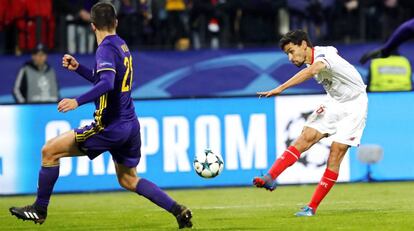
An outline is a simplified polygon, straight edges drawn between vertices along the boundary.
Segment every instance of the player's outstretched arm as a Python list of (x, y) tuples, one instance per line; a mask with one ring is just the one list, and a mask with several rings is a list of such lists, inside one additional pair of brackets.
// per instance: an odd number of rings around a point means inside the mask
[(87, 80), (93, 83), (96, 80), (93, 74), (93, 71), (86, 67), (82, 65), (72, 56), (68, 54), (65, 54), (62, 58), (62, 65), (65, 69), (66, 68), (71, 71), (75, 71), (78, 74), (83, 77)]
[(65, 112), (73, 110), (77, 108), (77, 107), (89, 102), (93, 101), (109, 91), (113, 90), (114, 89), (115, 79), (115, 73), (112, 71), (103, 71), (99, 73), (100, 81), (91, 89), (87, 92), (80, 96), (75, 99), (64, 99), (59, 102), (58, 107), (58, 111), (61, 112)]
[(257, 92), (257, 96), (258, 94), (260, 98), (262, 96), (268, 97), (278, 95), (284, 91), (285, 90), (291, 87), (299, 84), (311, 78), (315, 75), (319, 73), (324, 67), (325, 69), (325, 65), (323, 62), (319, 61), (314, 63), (310, 66), (300, 71), (291, 78), (284, 83), (273, 89), (269, 91), (259, 92)]
[(101, 71), (103, 72), (99, 72), (99, 77), (100, 79), (98, 83), (91, 89), (89, 91), (78, 97), (77, 96), (76, 100), (80, 106), (86, 103), (91, 102), (97, 99), (104, 94), (114, 89), (115, 81), (115, 72), (111, 71)]

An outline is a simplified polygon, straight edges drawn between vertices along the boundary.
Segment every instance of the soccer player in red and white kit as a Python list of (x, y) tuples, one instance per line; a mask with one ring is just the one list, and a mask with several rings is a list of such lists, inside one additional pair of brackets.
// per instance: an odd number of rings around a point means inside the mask
[(334, 185), (337, 179), (341, 162), (350, 146), (358, 146), (366, 123), (368, 100), (366, 92), (366, 87), (357, 69), (339, 55), (337, 49), (331, 46), (312, 46), (307, 34), (302, 29), (289, 32), (281, 38), (279, 44), (281, 48), (288, 56), (290, 62), (299, 67), (306, 63), (306, 68), (300, 71), (284, 83), (269, 91), (260, 92), (256, 94), (267, 97), (278, 95), (288, 88), (301, 83), (313, 77), (318, 83), (322, 85), (327, 93), (326, 99), (308, 118), (300, 136), (284, 152), (273, 164), (267, 174), (253, 179), (253, 184), (271, 191), (276, 188), (276, 179), (285, 169), (292, 165), (299, 159), (300, 155), (322, 139), (329, 136), (333, 139), (331, 146), (326, 169), (317, 187), (309, 204), (305, 206), (295, 216), (314, 216), (320, 203)]

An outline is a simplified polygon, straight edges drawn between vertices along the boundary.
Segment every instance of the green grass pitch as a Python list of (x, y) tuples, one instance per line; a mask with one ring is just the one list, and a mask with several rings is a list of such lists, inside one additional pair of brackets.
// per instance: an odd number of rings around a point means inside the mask
[[(363, 230), (414, 230), (414, 182), (401, 182), (397, 183), (375, 183), (337, 184), (322, 203), (315, 217), (300, 218), (292, 216), (312, 195), (315, 185), (293, 186), (281, 186), (271, 193), (264, 190), (250, 187), (207, 189), (175, 190), (166, 191), (175, 199), (191, 208), (193, 212), (194, 230)], [(36, 225), (32, 222), (18, 220), (9, 214), (8, 207), (14, 205), (22, 206), (33, 202), (35, 196), (0, 196), (0, 230), (173, 230), (177, 230), (176, 220), (170, 215), (143, 198), (128, 192), (114, 192), (112, 193), (63, 194), (53, 195), (47, 221), (42, 225)]]

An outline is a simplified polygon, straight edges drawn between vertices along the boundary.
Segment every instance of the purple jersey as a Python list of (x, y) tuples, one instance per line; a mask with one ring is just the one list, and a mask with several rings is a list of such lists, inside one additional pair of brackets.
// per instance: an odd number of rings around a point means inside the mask
[[(105, 37), (101, 44), (98, 47), (96, 53), (96, 64), (93, 71), (94, 75), (98, 75), (103, 71), (113, 71), (115, 74), (114, 89), (104, 94), (95, 101), (96, 110), (94, 114), (97, 123), (104, 126), (114, 122), (119, 122), (137, 120), (132, 98), (131, 97), (131, 91), (133, 75), (132, 62), (132, 57), (126, 43), (117, 35), (110, 35)], [(98, 76), (97, 76), (94, 84), (97, 84), (100, 80)]]
[(141, 157), (140, 148), (141, 144), (140, 135), (140, 126), (137, 119), (131, 95), (131, 90), (133, 73), (132, 66), (132, 58), (127, 46), (123, 40), (116, 35), (111, 35), (106, 37), (98, 47), (96, 54), (96, 64), (94, 70), (91, 71), (80, 65), (76, 72), (96, 85), (88, 92), (77, 98), (79, 105), (95, 100), (96, 111), (94, 112), (95, 122), (90, 125), (75, 129), (75, 139), (78, 144), (79, 149), (92, 159), (104, 152), (109, 151), (116, 162), (130, 168), (137, 166)]

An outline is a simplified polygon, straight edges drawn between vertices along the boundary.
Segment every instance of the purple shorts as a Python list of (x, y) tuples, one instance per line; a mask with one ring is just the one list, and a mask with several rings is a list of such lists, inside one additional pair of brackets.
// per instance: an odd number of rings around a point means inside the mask
[(140, 160), (141, 155), (140, 148), (141, 144), (139, 120), (132, 120), (134, 121), (120, 122), (114, 122), (104, 127), (103, 129), (94, 123), (80, 128), (74, 129), (76, 141), (80, 150), (86, 154), (91, 159), (93, 159), (102, 153), (106, 151), (110, 152), (114, 161), (127, 167), (132, 168), (137, 166)]

